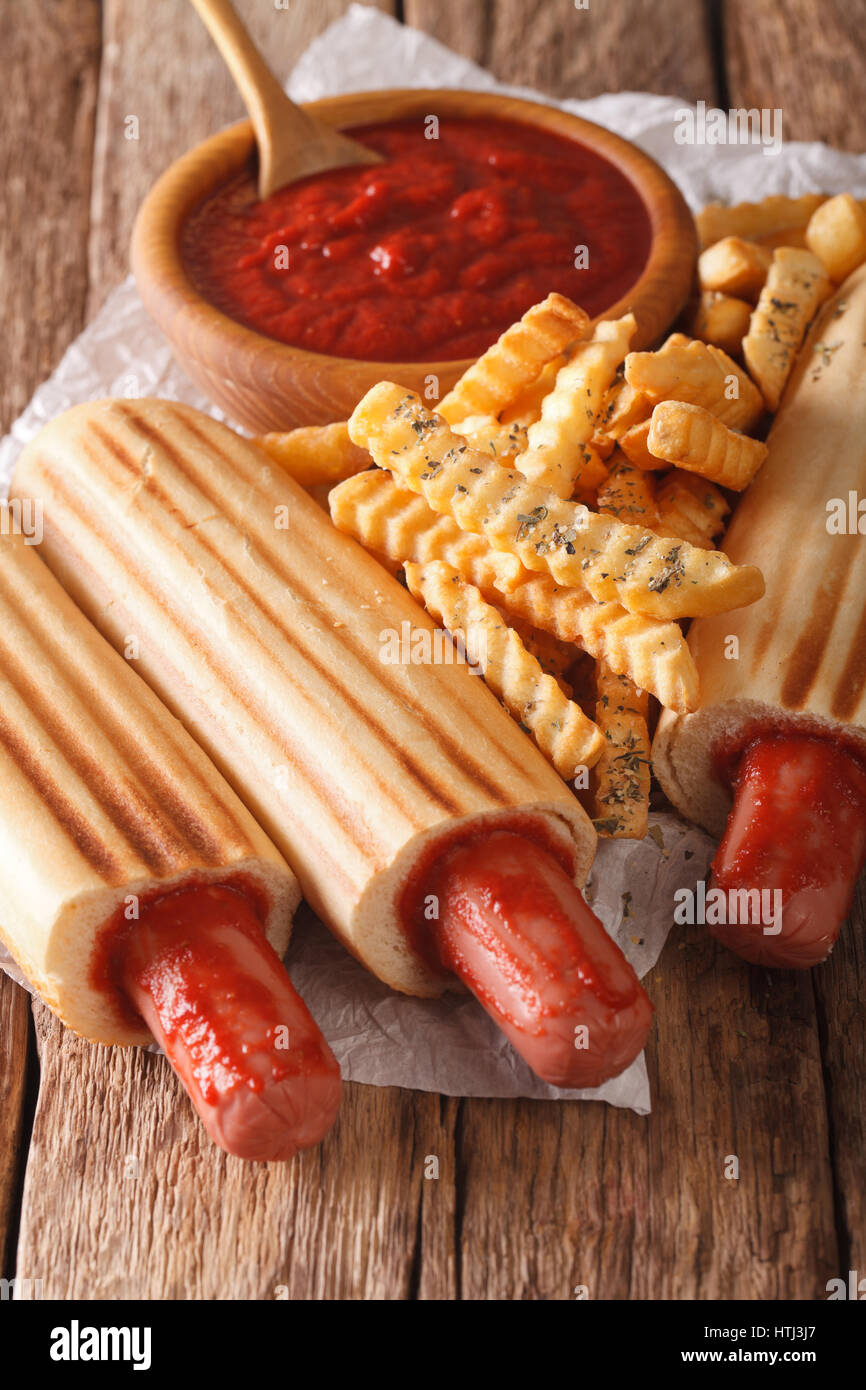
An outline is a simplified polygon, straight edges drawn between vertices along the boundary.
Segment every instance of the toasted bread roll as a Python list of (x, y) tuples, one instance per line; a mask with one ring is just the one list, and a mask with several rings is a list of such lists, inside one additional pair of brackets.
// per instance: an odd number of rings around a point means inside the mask
[[(452, 830), (521, 820), (560, 847), (572, 860), (577, 881), (586, 879), (596, 840), (588, 817), (556, 773), (466, 665), (435, 661), (435, 627), (406, 591), (349, 537), (341, 534), (291, 477), (277, 472), (258, 448), (194, 409), (162, 401), (116, 401), (77, 406), (49, 425), (24, 452), (16, 468), (15, 493), (42, 499), (45, 521), (44, 555), (64, 584), (116, 647), (134, 633), (140, 642), (140, 672), (210, 753), (295, 867), (307, 900), (357, 957), (393, 988), (423, 995), (440, 994), (447, 983), (412, 946), (400, 917), (399, 898), (421, 856)], [(415, 661), (410, 637), (419, 631), (434, 659)]]
[[(653, 746), (654, 769), (668, 797), (688, 817), (720, 836), (732, 801), (727, 782), (717, 769), (716, 758), (748, 737), (750, 729), (818, 731), (866, 751), (866, 550), (850, 498), (866, 496), (866, 400), (862, 388), (866, 318), (866, 268), (860, 268), (822, 309), (799, 357), (785, 399), (768, 438), (768, 458), (739, 505), (725, 539), (726, 549), (739, 564), (759, 559), (767, 580), (766, 595), (749, 609), (721, 617), (697, 619), (688, 638), (700, 675), (703, 706), (689, 716), (662, 715)], [(821, 350), (833, 342), (832, 354)]]
[(0, 538), (0, 860), (5, 870), (0, 922), (0, 936), (34, 987), (68, 1027), (92, 1041), (122, 1045), (151, 1043), (151, 1033), (129, 1004), (111, 967), (111, 935), (134, 924), (140, 909), (155, 896), (204, 882), (250, 887), (260, 896), (266, 935), (280, 956), (284, 953), (301, 888), (285, 862), (205, 754), (136, 673), (136, 660), (126, 661), (97, 633), (21, 536)]

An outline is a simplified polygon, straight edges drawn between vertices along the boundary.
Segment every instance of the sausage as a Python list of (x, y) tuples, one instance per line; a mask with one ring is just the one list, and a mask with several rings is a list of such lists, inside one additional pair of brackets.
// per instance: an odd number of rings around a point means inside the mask
[[(826, 738), (770, 733), (753, 741), (743, 753), (735, 777), (735, 803), (712, 867), (712, 884), (727, 893), (726, 915), (749, 918), (710, 926), (712, 934), (750, 962), (805, 969), (826, 959), (849, 910), (856, 882), (866, 857), (866, 769), (852, 753)], [(765, 893), (759, 913), (755, 890)], [(749, 912), (742, 894), (754, 894)], [(732, 892), (741, 895), (733, 912)]]
[(496, 830), (448, 850), (432, 870), (424, 891), (438, 900), (438, 919), (429, 923), (442, 964), (461, 978), (539, 1077), (557, 1087), (596, 1087), (623, 1070), (645, 1046), (653, 1009), (632, 968), (552, 854), (522, 834)]
[(217, 1144), (238, 1157), (262, 1161), (290, 1159), (300, 1150), (320, 1141), (335, 1121), (342, 1089), (338, 1064), (263, 931), (248, 899), (229, 887), (201, 884), (170, 893), (142, 907), (140, 919), (126, 940), (120, 971), (127, 997), (147, 1023), (185, 1087), (208, 1132)]

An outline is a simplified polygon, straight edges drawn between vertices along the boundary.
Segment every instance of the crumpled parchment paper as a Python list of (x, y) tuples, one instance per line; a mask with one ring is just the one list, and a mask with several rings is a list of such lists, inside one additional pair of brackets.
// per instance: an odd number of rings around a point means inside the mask
[[(556, 1090), (538, 1080), (471, 996), (454, 994), (436, 1001), (400, 997), (374, 979), (308, 913), (295, 930), (287, 959), (294, 980), (338, 1058), (345, 1079), (377, 1085), (395, 1085), (461, 1096), (601, 1099), (644, 1115), (650, 1111), (649, 1084), (643, 1054), (620, 1076), (593, 1091)], [(794, 194), (812, 191), (866, 193), (866, 159), (815, 143), (787, 143), (772, 157), (756, 146), (678, 145), (673, 134), (686, 103), (674, 97), (622, 92), (561, 105), (634, 141), (667, 169), (695, 210), (709, 200), (740, 201), (775, 192)], [(184, 401), (224, 418), (193, 386), (174, 362), (166, 340), (145, 313), (131, 279), (117, 289), (94, 320), (67, 351), (54, 374), (39, 389), (0, 447), (0, 487), (5, 495), (17, 454), (43, 425), (73, 403), (108, 396), (157, 396)], [(655, 965), (673, 922), (674, 893), (706, 876), (714, 848), (709, 836), (671, 815), (653, 814), (650, 835), (643, 841), (600, 841), (586, 897), (642, 978)], [(310, 45), (286, 84), (295, 100), (310, 100), (344, 91), (410, 86), (505, 90), (537, 100), (551, 100), (528, 89), (504, 88), (487, 72), (422, 33), (362, 5), (356, 5)], [(24, 984), (19, 970), (0, 948), (0, 967)]]

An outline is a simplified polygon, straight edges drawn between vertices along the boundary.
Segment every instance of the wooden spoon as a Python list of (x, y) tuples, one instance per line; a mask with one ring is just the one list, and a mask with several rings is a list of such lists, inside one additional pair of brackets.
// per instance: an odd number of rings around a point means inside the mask
[(306, 113), (288, 97), (258, 51), (229, 0), (191, 0), (209, 31), (229, 69), (243, 99), (256, 135), (259, 157), (258, 196), (263, 199), (287, 184), (312, 174), (334, 168), (381, 163), (382, 156)]

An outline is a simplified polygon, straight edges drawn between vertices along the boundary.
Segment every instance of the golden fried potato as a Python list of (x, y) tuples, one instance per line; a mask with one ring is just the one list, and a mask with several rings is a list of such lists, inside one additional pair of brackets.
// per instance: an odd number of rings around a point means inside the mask
[(806, 230), (806, 241), (809, 249), (822, 263), (831, 279), (838, 285), (866, 259), (866, 210), (847, 192), (828, 199), (814, 212)]
[(722, 486), (739, 492), (751, 482), (767, 455), (767, 444), (730, 430), (716, 417), (701, 407), (678, 401), (666, 401), (655, 406), (651, 420), (647, 443), (650, 453)]
[(768, 410), (777, 411), (795, 357), (817, 308), (830, 293), (832, 286), (821, 261), (810, 251), (780, 248), (774, 252), (772, 265), (757, 306), (751, 317), (749, 331), (742, 343), (746, 366), (760, 389)]
[(469, 659), (481, 669), (486, 683), (531, 736), (565, 780), (573, 779), (581, 767), (591, 767), (601, 755), (605, 743), (598, 729), (577, 704), (566, 697), (554, 677), (545, 673), (537, 660), (526, 649), (518, 634), (503, 620), (496, 608), (486, 603), (478, 589), (464, 581), (455, 569), (439, 561), (424, 565), (406, 564), (405, 572), (408, 589), (453, 636), (459, 635)]
[(732, 357), (738, 357), (742, 350), (742, 340), (748, 331), (752, 306), (745, 300), (711, 291), (703, 291), (697, 306), (692, 324), (694, 337), (717, 347)]
[(675, 469), (663, 479), (657, 490), (656, 503), (659, 519), (655, 529), (661, 535), (685, 541), (690, 544), (709, 547), (723, 530), (730, 508), (724, 496), (715, 485), (697, 475)]
[(626, 380), (650, 397), (653, 403), (668, 399), (681, 400), (701, 406), (715, 415), (731, 428), (748, 432), (755, 428), (763, 413), (764, 405), (760, 392), (748, 375), (735, 361), (717, 347), (697, 340), (682, 340), (682, 335), (674, 335), (656, 352), (630, 353), (626, 359), (625, 370)]
[(519, 322), (509, 327), (500, 337), (465, 373), (439, 404), (438, 411), (452, 425), (470, 416), (498, 416), (539, 374), (544, 366), (589, 332), (590, 321), (585, 312), (564, 296), (553, 293), (542, 302), (531, 307)]
[(772, 194), (759, 202), (745, 202), (729, 207), (716, 202), (708, 205), (695, 218), (702, 249), (727, 236), (736, 236), (753, 239), (771, 235), (783, 229), (805, 228), (815, 210), (825, 199), (825, 195), (809, 194), (796, 198)]
[(325, 484), (331, 485), (370, 467), (372, 460), (366, 451), (353, 444), (349, 437), (346, 421), (322, 426), (308, 426), (282, 433), (269, 433), (255, 440), (269, 456), (305, 488), (312, 488)]
[(716, 292), (749, 300), (753, 303), (757, 298), (766, 278), (774, 254), (770, 249), (736, 236), (728, 236), (714, 243), (701, 253), (698, 262), (699, 282), (702, 290)]
[(495, 548), (514, 552), (528, 569), (546, 572), (560, 584), (586, 587), (598, 601), (612, 600), (647, 616), (670, 618), (724, 611), (753, 602), (764, 593), (763, 577), (755, 566), (736, 567), (725, 555), (680, 544), (672, 546), (644, 528), (630, 527), (528, 482), (521, 474), (468, 447), (439, 416), (426, 410), (418, 395), (394, 383), (380, 382), (359, 402), (349, 422), (351, 438), (370, 450), (377, 463), (395, 473), (409, 489), (423, 494), (433, 509), (452, 516), (463, 529), (486, 535)]

